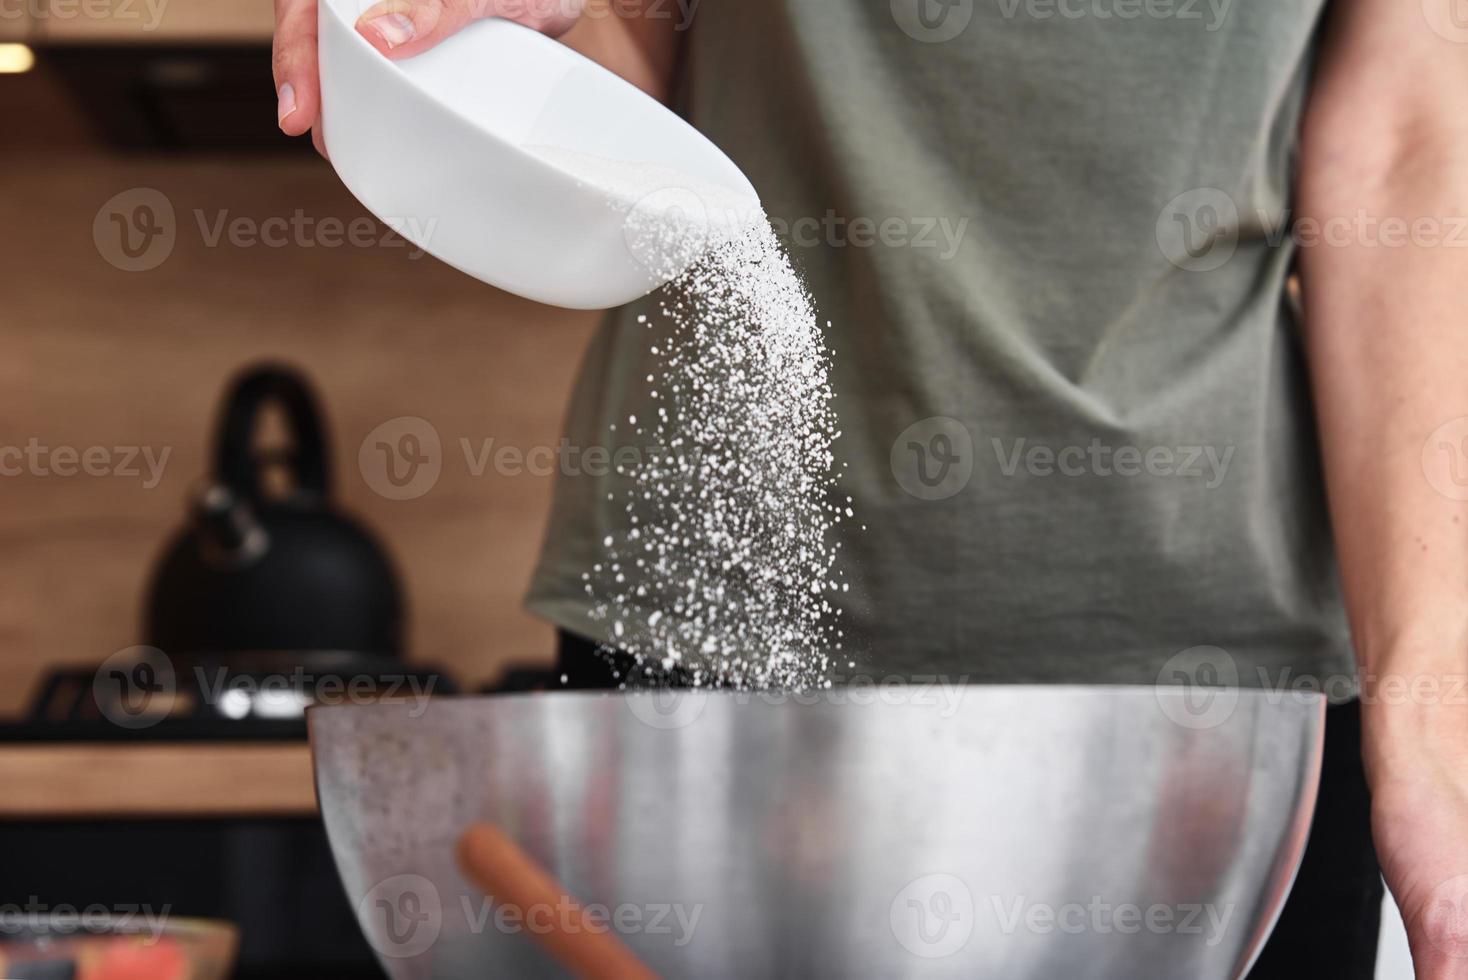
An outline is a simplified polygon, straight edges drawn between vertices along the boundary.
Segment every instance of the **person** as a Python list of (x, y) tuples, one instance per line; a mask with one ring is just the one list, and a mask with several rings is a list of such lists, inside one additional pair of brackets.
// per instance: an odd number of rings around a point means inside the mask
[[(1330, 693), (1324, 768), (1311, 839), (1295, 889), (1253, 976), (1372, 976), (1382, 871), (1403, 913), (1419, 978), (1468, 978), (1468, 937), (1457, 923), (1468, 886), (1468, 717), (1460, 687), (1468, 652), (1468, 459), (1468, 353), (1462, 220), (1468, 201), (1468, 33), (1449, 0), (1210, 0), (1209, 4), (1088, 0), (615, 0), (386, 0), (364, 12), (357, 28), (387, 58), (413, 57), (480, 17), (503, 16), (555, 35), (679, 110), (749, 174), (829, 320), (844, 484), (868, 529), (846, 541), (846, 619), (881, 672), (943, 674), (979, 682), (1156, 683), (1180, 669), (1283, 690), (1312, 685)], [(597, 478), (562, 479), (529, 606), (567, 631), (563, 662), (586, 671), (597, 636), (580, 576), (596, 559), (595, 528), (616, 522)], [(611, 313), (589, 349), (569, 417), (571, 443), (594, 446), (636, 395), (637, 305)], [(275, 73), (284, 132), (317, 135), (315, 0), (278, 0)]]

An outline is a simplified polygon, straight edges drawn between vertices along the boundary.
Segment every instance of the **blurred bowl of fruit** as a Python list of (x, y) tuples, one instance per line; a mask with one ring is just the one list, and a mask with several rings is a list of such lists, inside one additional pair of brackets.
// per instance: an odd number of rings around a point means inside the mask
[(79, 912), (72, 915), (53, 914), (4, 923), (0, 933), (0, 976), (10, 980), (225, 980), (232, 972), (238, 940), (236, 927), (228, 922), (199, 919), (170, 918), (160, 923), (136, 917)]

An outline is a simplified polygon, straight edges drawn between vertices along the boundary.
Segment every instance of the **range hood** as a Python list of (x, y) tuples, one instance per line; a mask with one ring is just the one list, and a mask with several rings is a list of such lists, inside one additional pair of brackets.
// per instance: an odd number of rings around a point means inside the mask
[(86, 117), (97, 137), (112, 146), (135, 149), (309, 151), (308, 141), (287, 139), (276, 130), (270, 42), (274, 19), (271, 0), (35, 0), (24, 23), (11, 22), (8, 39), (25, 41), (35, 49), (39, 67), (56, 80), (68, 99)]

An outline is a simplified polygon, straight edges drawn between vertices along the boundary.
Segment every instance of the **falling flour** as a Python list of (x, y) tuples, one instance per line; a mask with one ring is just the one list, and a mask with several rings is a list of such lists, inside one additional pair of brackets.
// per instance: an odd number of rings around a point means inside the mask
[(660, 278), (676, 273), (653, 316), (638, 317), (648, 330), (651, 369), (645, 375), (652, 417), (627, 416), (613, 426), (641, 449), (613, 498), (622, 504), (622, 522), (600, 541), (600, 559), (582, 577), (609, 646), (629, 654), (636, 664), (625, 684), (659, 683), (674, 675), (697, 686), (795, 690), (829, 687), (833, 660), (844, 647), (839, 608), (831, 596), (848, 588), (838, 564), (837, 526), (852, 519), (851, 499), (838, 494), (833, 444), (838, 435), (827, 347), (810, 297), (769, 223), (750, 201), (646, 165), (617, 164), (562, 152), (554, 158), (584, 182), (595, 183), (623, 213), (628, 246)]

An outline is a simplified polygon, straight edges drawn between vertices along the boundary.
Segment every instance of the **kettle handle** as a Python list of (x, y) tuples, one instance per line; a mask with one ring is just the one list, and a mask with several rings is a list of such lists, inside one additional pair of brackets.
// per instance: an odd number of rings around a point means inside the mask
[(331, 492), (325, 432), (316, 397), (304, 374), (291, 367), (277, 364), (264, 364), (244, 370), (233, 382), (218, 424), (214, 463), (214, 479), (234, 492), (237, 500), (259, 503), (263, 499), (260, 459), (251, 446), (261, 409), (267, 402), (276, 401), (286, 414), (293, 434), (294, 447), (287, 457), (296, 485), (301, 491), (327, 498)]

